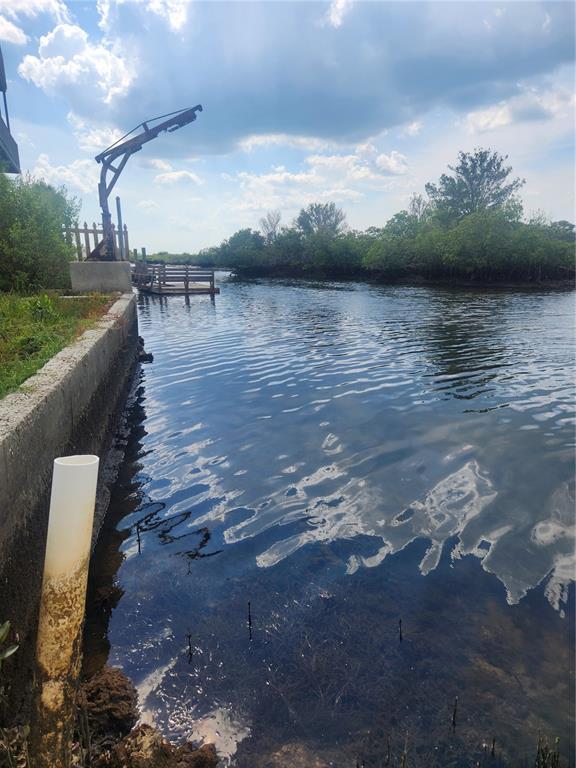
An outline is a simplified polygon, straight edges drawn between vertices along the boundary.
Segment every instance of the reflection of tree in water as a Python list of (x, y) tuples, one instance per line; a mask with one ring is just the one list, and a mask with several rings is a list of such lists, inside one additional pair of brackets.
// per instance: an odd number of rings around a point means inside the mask
[(503, 321), (503, 308), (491, 297), (481, 297), (473, 293), (456, 295), (447, 292), (435, 293), (429, 305), (429, 313), (423, 323), (418, 324), (417, 333), (424, 343), (422, 350), (435, 370), (423, 375), (434, 379), (433, 389), (455, 399), (471, 400), (485, 393), (489, 384), (501, 375), (501, 369), (512, 365), (508, 358), (509, 352), (502, 337)]
[(134, 524), (133, 529), (136, 533), (139, 553), (141, 550), (142, 534), (151, 531), (155, 531), (162, 545), (171, 544), (189, 537), (199, 537), (199, 541), (193, 548), (173, 553), (191, 560), (213, 556), (219, 554), (222, 550), (207, 552), (202, 551), (207, 545), (211, 538), (211, 533), (208, 527), (204, 527), (176, 535), (173, 531), (190, 518), (192, 510), (185, 511), (166, 517), (160, 515), (166, 505), (162, 502), (152, 502), (142, 506), (140, 511), (148, 510), (146, 514)]

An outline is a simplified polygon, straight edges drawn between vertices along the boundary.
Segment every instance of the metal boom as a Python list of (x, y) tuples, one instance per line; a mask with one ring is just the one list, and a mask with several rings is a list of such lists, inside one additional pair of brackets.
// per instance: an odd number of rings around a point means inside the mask
[[(196, 120), (196, 113), (202, 111), (202, 105), (161, 116), (142, 123), (94, 158), (96, 162), (102, 165), (98, 187), (99, 201), (102, 212), (103, 238), (89, 255), (87, 259), (113, 261), (116, 253), (112, 223), (112, 218), (109, 208), (108, 199), (116, 183), (130, 156), (142, 149), (143, 145), (155, 138), (164, 131), (172, 132)], [(169, 118), (150, 128), (148, 124), (163, 118)], [(134, 136), (126, 138), (142, 127), (143, 131)], [(107, 178), (110, 172), (111, 178)], [(113, 165), (118, 160), (117, 164)]]

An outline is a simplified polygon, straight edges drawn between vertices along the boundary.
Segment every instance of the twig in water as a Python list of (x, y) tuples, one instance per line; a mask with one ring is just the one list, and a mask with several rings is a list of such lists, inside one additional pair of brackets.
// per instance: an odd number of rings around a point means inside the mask
[(399, 641), (401, 642), (403, 641), (402, 626), (402, 619), (399, 619)]
[(191, 642), (191, 633), (187, 633), (188, 646), (187, 659), (189, 665), (192, 661), (193, 657), (193, 652)]
[(491, 753), (491, 757), (495, 757), (495, 753), (496, 737), (493, 737), (492, 742)]
[(454, 705), (452, 719), (452, 726), (454, 732), (456, 729), (457, 719), (458, 697), (459, 696), (456, 696), (454, 701)]
[(252, 641), (252, 625), (251, 608), (251, 604), (249, 600), (248, 605), (248, 621), (247, 619), (249, 634), (249, 640)]
[(402, 752), (401, 765), (400, 763), (401, 768), (407, 768), (408, 764), (407, 763), (407, 752), (408, 740), (408, 736), (406, 736), (405, 741), (403, 753)]

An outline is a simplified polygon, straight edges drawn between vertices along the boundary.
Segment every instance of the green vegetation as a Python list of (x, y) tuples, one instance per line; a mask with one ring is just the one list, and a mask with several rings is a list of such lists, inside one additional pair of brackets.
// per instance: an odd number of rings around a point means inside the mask
[(70, 198), (64, 188), (56, 189), (29, 176), (11, 179), (0, 172), (0, 290), (33, 291), (42, 288), (63, 288), (69, 285), (68, 263), (73, 257), (73, 248), (63, 239), (63, 227), (72, 225), (78, 216), (79, 204), (74, 198)]
[(511, 178), (512, 169), (505, 164), (507, 158), (490, 150), (478, 149), (471, 153), (459, 153), (457, 165), (449, 167), (451, 174), (442, 174), (438, 184), (426, 184), (426, 197), (414, 194), (407, 209), (397, 213), (381, 227), (372, 227), (363, 232), (345, 229), (345, 214), (332, 203), (314, 203), (302, 209), (290, 227), (280, 227), (280, 212), (271, 210), (260, 222), (261, 231), (242, 228), (219, 246), (206, 249), (197, 254), (157, 254), (150, 259), (234, 269), (240, 275), (343, 277), (361, 276), (386, 280), (413, 279), (492, 282), (534, 282), (572, 279), (574, 275), (575, 226), (567, 221), (549, 222), (540, 214), (525, 221), (521, 204), (516, 194), (525, 181)]
[(0, 399), (16, 388), (43, 365), (53, 356), (98, 319), (110, 303), (110, 298), (98, 295), (68, 299), (55, 296), (39, 295), (25, 297), (12, 294), (0, 294)]

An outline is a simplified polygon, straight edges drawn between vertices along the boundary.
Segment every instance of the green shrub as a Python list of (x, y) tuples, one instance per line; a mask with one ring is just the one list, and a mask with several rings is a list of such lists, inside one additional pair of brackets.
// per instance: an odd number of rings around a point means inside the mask
[(78, 201), (68, 196), (64, 188), (56, 189), (45, 183), (28, 176), (12, 179), (0, 173), (0, 291), (26, 292), (44, 288), (69, 287), (68, 263), (74, 256), (72, 245), (65, 242), (63, 235), (63, 227), (74, 225), (79, 209)]
[(6, 293), (0, 295), (0, 398), (16, 388), (73, 339), (100, 318), (110, 303), (110, 297), (97, 295), (72, 299), (66, 299), (55, 296), (42, 295), (25, 297)]

